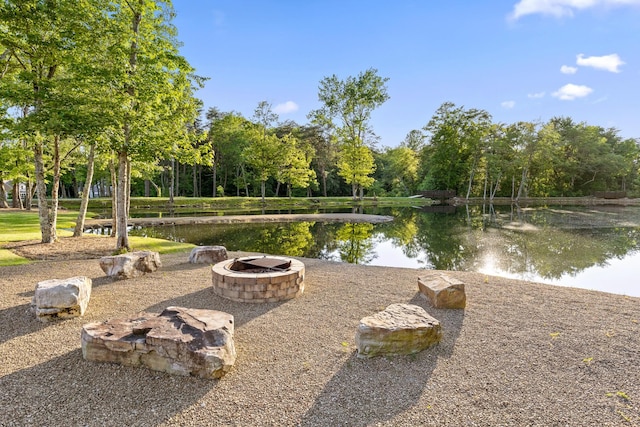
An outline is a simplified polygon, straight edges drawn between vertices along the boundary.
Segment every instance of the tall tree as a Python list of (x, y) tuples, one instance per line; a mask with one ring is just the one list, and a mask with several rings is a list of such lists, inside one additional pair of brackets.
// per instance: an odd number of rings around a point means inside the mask
[(339, 149), (338, 172), (352, 188), (352, 194), (354, 199), (358, 198), (358, 190), (362, 198), (362, 189), (370, 186), (374, 182), (370, 175), (374, 172), (373, 156), (365, 140), (371, 136), (369, 124), (371, 113), (388, 99), (386, 83), (389, 79), (378, 76), (376, 69), (372, 68), (360, 73), (357, 77), (349, 77), (345, 80), (340, 80), (335, 74), (320, 81), (318, 97), (322, 103), (322, 107), (309, 113), (309, 117), (314, 123), (330, 129), (338, 144)]
[[(61, 162), (65, 155), (60, 144), (65, 138), (76, 135), (84, 121), (83, 106), (87, 104), (87, 84), (75, 67), (82, 52), (90, 49), (94, 31), (98, 31), (104, 18), (99, 0), (88, 0), (81, 3), (69, 0), (8, 0), (0, 3), (0, 20), (3, 24), (0, 33), (0, 42), (6, 62), (5, 73), (0, 81), (0, 93), (3, 103), (24, 111), (15, 128), (15, 136), (29, 141), (33, 150), (42, 243), (53, 243), (56, 239), (57, 208), (58, 187), (60, 182)], [(47, 199), (47, 186), (45, 180), (49, 173), (52, 177), (51, 203)], [(45, 156), (51, 156), (53, 165), (48, 169), (45, 164)]]
[(430, 134), (429, 143), (423, 152), (423, 161), (427, 167), (426, 176), (422, 186), (434, 189), (453, 189), (459, 194), (465, 190), (467, 197), (470, 193), (475, 173), (484, 148), (485, 139), (491, 124), (491, 116), (484, 110), (471, 109), (467, 110), (447, 101), (441, 105), (426, 126), (423, 129)]
[(282, 159), (285, 154), (281, 143), (275, 134), (266, 134), (261, 129), (254, 129), (248, 133), (251, 143), (242, 151), (242, 156), (247, 165), (254, 169), (261, 186), (261, 198), (263, 203), (265, 202), (266, 188), (266, 181), (277, 174), (279, 167), (283, 162)]
[(132, 0), (120, 0), (110, 15), (112, 24), (119, 38), (118, 43), (111, 46), (112, 62), (108, 71), (115, 77), (117, 85), (113, 96), (120, 101), (117, 116), (119, 127), (111, 143), (117, 157), (117, 249), (129, 249), (127, 225), (128, 204), (130, 188), (130, 163), (132, 159), (152, 159), (167, 155), (167, 150), (176, 151), (181, 144), (188, 143), (187, 124), (193, 122), (197, 114), (198, 104), (193, 96), (194, 86), (200, 83), (187, 61), (179, 54), (175, 27), (170, 23), (174, 13), (170, 1)]

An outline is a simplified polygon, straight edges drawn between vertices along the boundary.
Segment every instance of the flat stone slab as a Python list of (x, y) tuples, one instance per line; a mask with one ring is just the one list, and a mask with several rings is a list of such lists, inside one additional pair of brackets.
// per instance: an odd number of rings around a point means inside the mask
[(430, 302), (435, 308), (456, 309), (464, 309), (466, 306), (466, 301), (465, 284), (461, 281), (441, 273), (432, 273), (418, 278), (418, 285), (419, 291), (427, 297)]
[(32, 308), (36, 315), (37, 319), (43, 322), (48, 322), (60, 319), (82, 316), (85, 312), (90, 298), (92, 286), (92, 280), (84, 275), (65, 279), (54, 279), (38, 282), (35, 289), (35, 293), (32, 302)]
[(189, 258), (189, 263), (195, 263), (214, 264), (228, 259), (227, 251), (224, 246), (199, 246), (192, 249)]
[(126, 279), (138, 277), (156, 270), (161, 267), (161, 263), (159, 253), (151, 251), (137, 251), (119, 255), (100, 257), (100, 266), (107, 276), (118, 279)]
[(439, 321), (431, 316), (421, 307), (409, 304), (392, 304), (383, 311), (361, 319), (355, 337), (358, 357), (367, 358), (378, 356), (391, 356), (413, 354), (417, 353), (439, 342), (442, 336), (441, 327)]
[(143, 312), (131, 317), (87, 324), (83, 328), (81, 336), (83, 357), (87, 360), (99, 362), (112, 362), (130, 366), (142, 366), (147, 368), (172, 374), (210, 378), (218, 378), (231, 369), (236, 359), (236, 354), (233, 337), (234, 333), (234, 319), (232, 315), (220, 311), (184, 308), (180, 307), (169, 307), (159, 314)]

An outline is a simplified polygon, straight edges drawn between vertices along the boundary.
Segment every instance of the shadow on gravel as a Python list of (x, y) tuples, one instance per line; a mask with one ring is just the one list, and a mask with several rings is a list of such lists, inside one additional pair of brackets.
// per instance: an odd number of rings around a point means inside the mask
[(199, 291), (163, 301), (148, 307), (143, 311), (154, 313), (159, 313), (170, 306), (176, 306), (190, 308), (214, 310), (225, 312), (233, 315), (236, 328), (256, 318), (257, 318), (287, 302), (287, 301), (268, 303), (253, 304), (230, 301), (215, 294), (212, 286)]
[(43, 363), (0, 378), (2, 410), (0, 414), (0, 425), (25, 425), (142, 426), (160, 425), (169, 418), (193, 405), (217, 385), (219, 381), (188, 377), (175, 376), (142, 368), (125, 367), (116, 364), (91, 362), (83, 360), (81, 350), (77, 349), (59, 357), (53, 358)]
[[(192, 270), (203, 269), (206, 265), (199, 263), (201, 264), (190, 263), (185, 260), (185, 262), (171, 265), (164, 267), (164, 266), (160, 268), (159, 272), (166, 271), (188, 271)], [(210, 276), (211, 274), (210, 266), (207, 266)]]
[[(440, 321), (443, 332), (443, 339), (439, 344), (414, 355), (383, 358), (360, 359), (355, 352), (327, 384), (312, 406), (303, 417), (300, 426), (333, 425), (366, 426), (385, 422), (406, 411), (418, 403), (440, 358), (450, 358), (461, 330), (464, 317), (464, 310), (445, 310), (433, 308), (421, 294), (417, 293), (408, 303), (423, 307), (429, 314)], [(413, 375), (407, 376), (406, 371), (411, 371)]]
[(35, 313), (30, 312), (30, 303), (7, 308), (0, 311), (0, 324), (4, 326), (0, 330), (0, 344), (17, 337), (37, 332), (56, 322), (46, 323), (41, 322), (36, 318)]

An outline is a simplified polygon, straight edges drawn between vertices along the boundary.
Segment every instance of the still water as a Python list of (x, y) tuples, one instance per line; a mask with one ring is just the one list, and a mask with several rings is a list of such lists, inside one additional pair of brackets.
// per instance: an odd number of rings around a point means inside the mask
[(440, 212), (431, 212), (428, 208), (373, 210), (364, 213), (392, 215), (395, 221), (381, 224), (345, 224), (310, 222), (250, 224), (220, 224), (150, 227), (132, 230), (131, 234), (162, 238), (202, 245), (222, 245), (232, 251), (246, 251), (316, 258), (363, 264), (399, 267), (482, 272), (486, 274), (603, 291), (640, 297), (640, 207), (543, 207), (489, 206), (454, 207)]

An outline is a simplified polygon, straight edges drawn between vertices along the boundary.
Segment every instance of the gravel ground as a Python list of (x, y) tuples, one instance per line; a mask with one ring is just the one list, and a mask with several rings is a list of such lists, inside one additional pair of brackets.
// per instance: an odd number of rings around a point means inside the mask
[[(640, 299), (591, 291), (529, 283), (463, 272), (449, 273), (467, 284), (467, 309), (449, 311), (432, 308), (417, 291), (418, 270), (353, 265), (306, 259), (306, 290), (302, 296), (288, 302), (257, 305), (230, 302), (212, 293), (210, 266), (187, 264), (188, 252), (162, 256), (163, 269), (140, 278), (114, 282), (104, 276), (96, 260), (54, 259), (16, 267), (0, 267), (0, 426), (50, 425), (91, 426), (464, 426), (640, 426)], [(79, 336), (83, 324), (145, 311), (159, 312), (169, 305), (220, 310), (236, 316), (235, 340), (238, 356), (234, 368), (220, 380), (179, 377), (144, 369), (83, 361)], [(355, 331), (360, 319), (396, 302), (417, 304), (442, 322), (444, 340), (437, 346), (413, 356), (362, 360), (355, 355)], [(83, 317), (44, 325), (27, 312), (37, 281), (83, 275), (93, 278), (93, 290), (87, 313)]]

